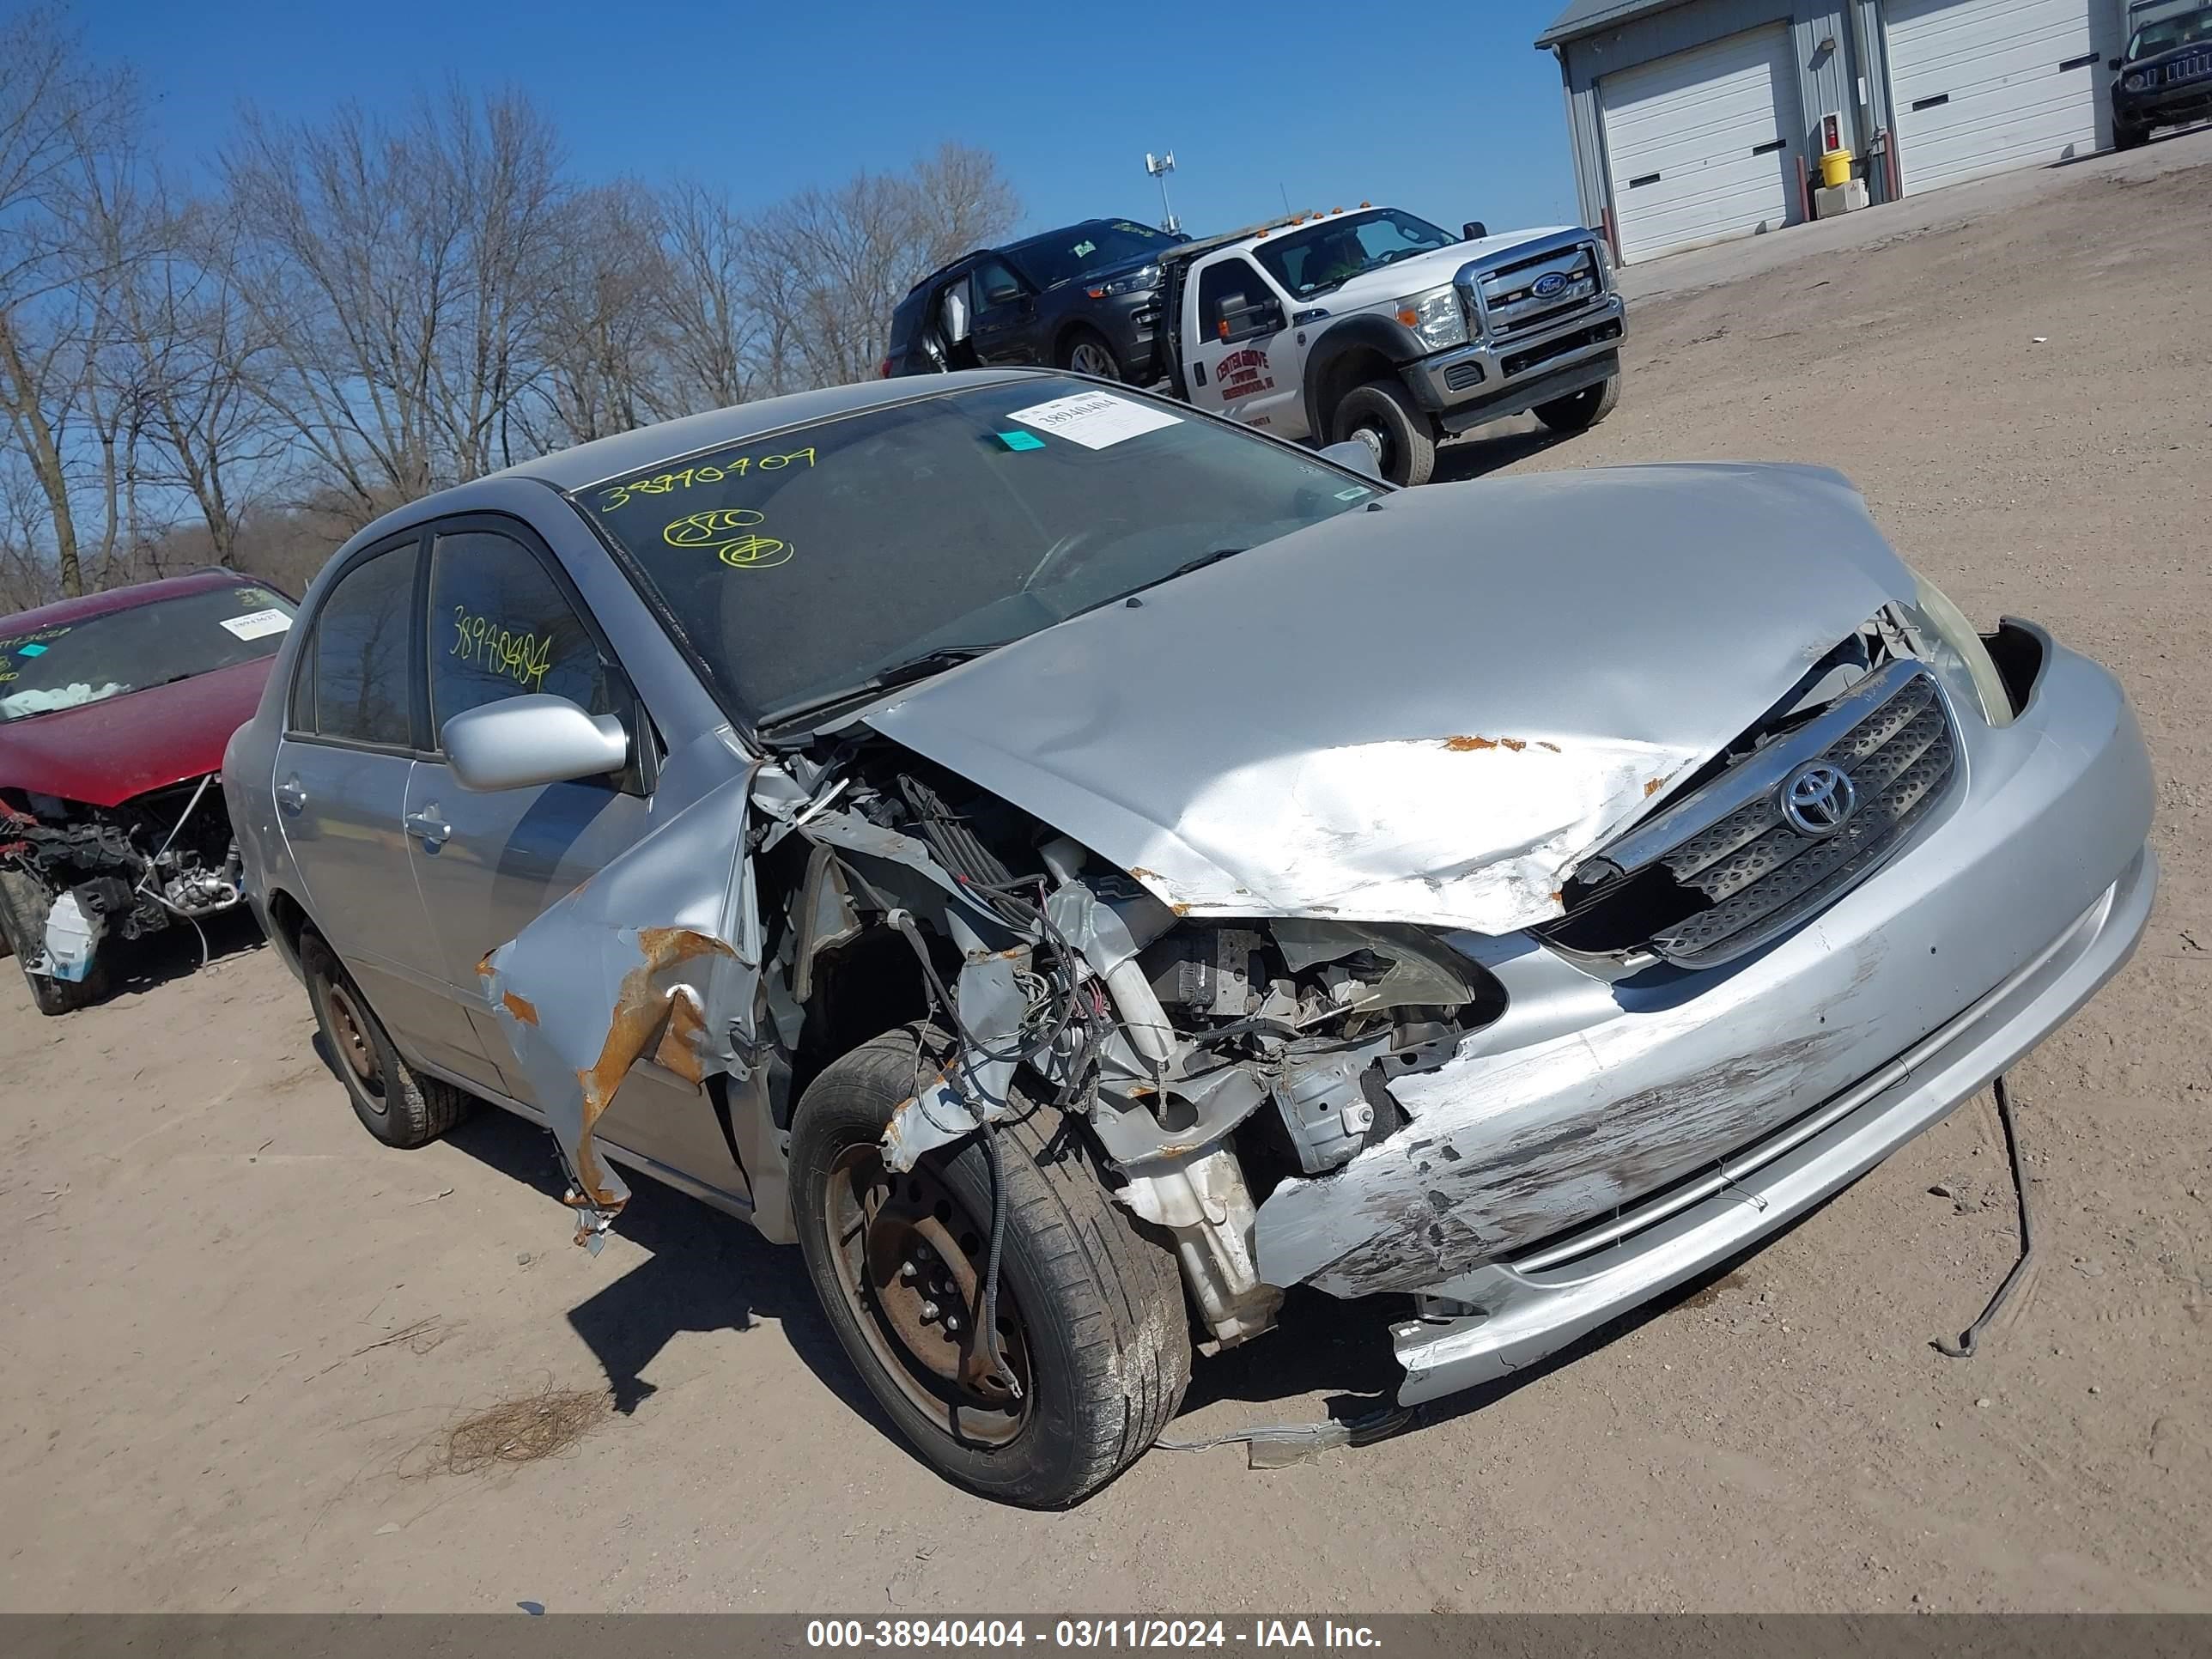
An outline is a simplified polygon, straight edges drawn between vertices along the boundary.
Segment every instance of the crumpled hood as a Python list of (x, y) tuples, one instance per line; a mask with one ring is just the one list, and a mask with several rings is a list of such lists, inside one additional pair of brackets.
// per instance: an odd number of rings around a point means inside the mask
[(240, 663), (179, 681), (64, 709), (0, 723), (0, 784), (99, 806), (114, 806), (151, 789), (219, 771), (232, 732), (254, 715), (275, 658), (268, 657)]
[(1893, 599), (1911, 600), (1911, 580), (1850, 485), (1835, 472), (1794, 465), (1716, 464), (1567, 471), (1394, 492), (1376, 503), (1018, 641), (877, 707), (868, 723), (1078, 839), (1186, 915), (1310, 915), (1510, 933), (1559, 915), (1559, 890), (1574, 867), (1734, 738), (1797, 683), (1818, 659)]

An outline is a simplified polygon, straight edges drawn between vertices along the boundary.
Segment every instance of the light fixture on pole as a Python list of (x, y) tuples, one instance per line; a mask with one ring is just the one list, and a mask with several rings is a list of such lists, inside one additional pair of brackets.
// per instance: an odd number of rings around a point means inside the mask
[(1156, 156), (1148, 151), (1145, 158), (1146, 172), (1159, 181), (1162, 196), (1164, 216), (1162, 229), (1170, 234), (1176, 234), (1180, 228), (1170, 202), (1165, 176), (1175, 170), (1175, 161), (1171, 151)]

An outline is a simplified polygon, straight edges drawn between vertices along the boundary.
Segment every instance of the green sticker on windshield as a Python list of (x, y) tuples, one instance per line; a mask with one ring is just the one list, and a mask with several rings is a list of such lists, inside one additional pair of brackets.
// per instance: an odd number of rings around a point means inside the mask
[(1335, 499), (1343, 501), (1352, 501), (1374, 492), (1367, 487), (1355, 486), (1335, 492)]
[(36, 657), (45, 653), (48, 648), (44, 645), (33, 643), (21, 647), (16, 654), (25, 657)]
[(1013, 451), (1025, 451), (1042, 449), (1046, 447), (1042, 439), (1030, 433), (1020, 431), (1000, 431), (994, 434), (1007, 449)]

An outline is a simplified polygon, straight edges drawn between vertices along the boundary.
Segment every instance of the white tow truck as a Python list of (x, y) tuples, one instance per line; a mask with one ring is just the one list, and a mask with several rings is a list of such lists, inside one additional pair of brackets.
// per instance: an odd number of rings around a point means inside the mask
[(1305, 214), (1178, 246), (1161, 256), (1161, 332), (1170, 385), (1176, 397), (1285, 438), (1322, 446), (1357, 441), (1370, 451), (1379, 475), (1400, 484), (1427, 481), (1438, 441), (1492, 420), (1530, 410), (1555, 431), (1579, 431), (1604, 418), (1618, 404), (1625, 312), (1600, 235), (1565, 227), (1492, 236), (1476, 222), (1456, 235), (1398, 209), (1363, 204), (1358, 210)]

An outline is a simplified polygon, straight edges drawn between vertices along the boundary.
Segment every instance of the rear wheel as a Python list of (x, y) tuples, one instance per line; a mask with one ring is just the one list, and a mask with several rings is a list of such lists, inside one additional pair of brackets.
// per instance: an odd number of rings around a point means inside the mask
[(1601, 422), (1617, 408), (1620, 392), (1620, 377), (1617, 373), (1601, 383), (1562, 398), (1534, 406), (1534, 413), (1548, 428), (1565, 434), (1578, 433)]
[(385, 1144), (404, 1149), (421, 1146), (445, 1133), (467, 1113), (471, 1097), (438, 1079), (417, 1076), (404, 1061), (357, 986), (320, 935), (310, 928), (301, 935), (299, 955), (314, 1013), (331, 1060), (357, 1116), (372, 1134)]
[(1060, 367), (1106, 380), (1127, 381), (1129, 377), (1109, 343), (1095, 331), (1085, 327), (1073, 333), (1062, 348)]
[(82, 981), (72, 981), (32, 971), (29, 963), (45, 957), (46, 927), (54, 896), (36, 878), (18, 870), (0, 871), (0, 930), (23, 973), (35, 1006), (42, 1015), (58, 1016), (95, 1002), (106, 994), (109, 978), (106, 963), (96, 957)]
[(1173, 1415), (1189, 1377), (1190, 1348), (1179, 1272), (1172, 1252), (1147, 1238), (1107, 1194), (1078, 1136), (1056, 1133), (1063, 1120), (1042, 1108), (996, 1129), (1004, 1218), (995, 1326), (1006, 1374), (994, 1372), (977, 1337), (994, 1205), (991, 1156), (978, 1138), (924, 1157), (911, 1172), (892, 1171), (878, 1145), (889, 1119), (946, 1050), (944, 1037), (929, 1028), (904, 1027), (872, 1040), (828, 1066), (808, 1088), (793, 1116), (790, 1187), (803, 1256), (831, 1324), (872, 1392), (924, 1459), (954, 1480), (998, 1500), (1041, 1508), (1077, 1502), (1143, 1454)]
[(1402, 384), (1394, 378), (1372, 380), (1353, 388), (1340, 400), (1330, 419), (1331, 442), (1360, 441), (1374, 453), (1380, 475), (1393, 484), (1418, 485), (1427, 482), (1433, 473), (1436, 442), (1427, 417), (1415, 404)]

